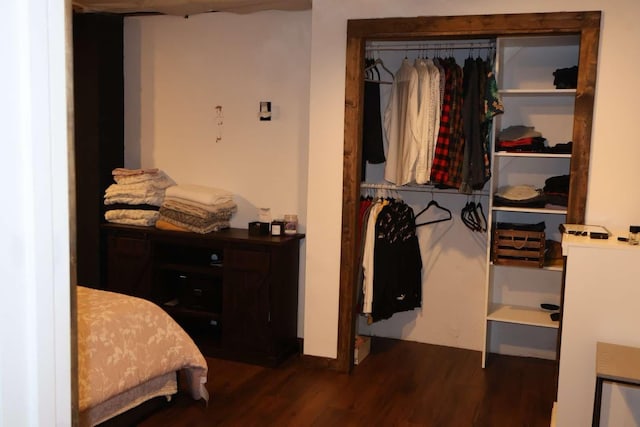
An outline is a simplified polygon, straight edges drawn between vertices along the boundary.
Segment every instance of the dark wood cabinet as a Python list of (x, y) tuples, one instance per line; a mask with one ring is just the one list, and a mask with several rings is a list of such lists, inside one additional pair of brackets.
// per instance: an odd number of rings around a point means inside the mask
[(205, 355), (226, 358), (264, 365), (276, 365), (297, 350), (297, 316), (299, 257), (299, 244), (304, 235), (282, 236), (250, 236), (247, 229), (229, 229), (207, 234), (201, 234), (159, 230), (153, 228), (105, 224), (103, 228), (106, 244), (106, 289), (150, 299), (161, 306), (179, 322), (199, 346)]
[(114, 230), (106, 236), (106, 245), (108, 256), (106, 260), (107, 271), (106, 288), (112, 291), (145, 298), (151, 298), (152, 266), (152, 250), (148, 233), (128, 230)]
[(124, 166), (124, 92), (123, 57), (123, 16), (110, 14), (73, 14), (74, 131), (75, 205), (78, 283), (92, 287), (104, 287), (103, 274), (107, 267), (101, 263), (100, 225), (104, 220), (103, 194), (112, 181), (112, 169)]

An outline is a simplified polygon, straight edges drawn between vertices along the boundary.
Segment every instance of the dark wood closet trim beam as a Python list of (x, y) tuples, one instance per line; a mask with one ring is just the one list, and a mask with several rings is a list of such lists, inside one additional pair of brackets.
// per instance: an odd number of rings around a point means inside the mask
[(350, 372), (353, 366), (355, 335), (355, 311), (357, 290), (355, 285), (359, 270), (357, 244), (358, 237), (357, 226), (357, 215), (359, 199), (361, 172), (360, 167), (363, 114), (362, 106), (364, 95), (363, 87), (364, 77), (364, 56), (365, 40), (360, 37), (353, 37), (348, 34), (347, 39), (347, 51), (344, 136), (345, 140), (343, 162), (342, 223), (339, 304), (338, 347), (336, 365), (336, 369), (343, 372)]
[(572, 158), (570, 165), (570, 172), (571, 178), (568, 202), (567, 223), (584, 223), (585, 217), (590, 158), (593, 112), (594, 105), (599, 41), (599, 25), (582, 29), (579, 53), (579, 73), (574, 108), (574, 120)]
[(454, 16), (427, 16), (411, 18), (390, 18), (351, 20), (348, 23), (348, 37), (376, 40), (415, 40), (423, 37), (436, 38), (464, 38), (500, 36), (563, 34), (578, 33), (588, 28), (600, 28), (600, 11), (590, 11), (588, 12), (570, 12), (514, 14), (478, 15)]
[(356, 313), (355, 306), (358, 269), (357, 236), (357, 218), (360, 189), (360, 164), (362, 128), (363, 74), (364, 48), (367, 41), (401, 41), (454, 38), (466, 39), (495, 37), (576, 34), (580, 35), (580, 65), (574, 115), (572, 173), (570, 188), (567, 221), (577, 223), (584, 222), (587, 189), (592, 118), (597, 67), (597, 59), (601, 14), (600, 10), (583, 12), (571, 12), (427, 17), (350, 20), (347, 25), (344, 139), (343, 178), (343, 197), (337, 357), (332, 367), (343, 372), (350, 372), (353, 367)]

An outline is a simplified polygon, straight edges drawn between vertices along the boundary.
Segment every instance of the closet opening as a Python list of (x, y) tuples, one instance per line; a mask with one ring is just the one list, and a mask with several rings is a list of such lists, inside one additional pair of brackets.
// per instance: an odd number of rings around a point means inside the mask
[[(345, 101), (342, 228), (338, 338), (338, 352), (334, 367), (342, 372), (350, 372), (353, 367), (356, 331), (358, 290), (356, 285), (359, 276), (358, 221), (359, 202), (362, 188), (386, 188), (385, 180), (378, 176), (373, 184), (362, 184), (362, 149), (364, 82), (368, 79), (388, 83), (395, 68), (375, 54), (377, 49), (403, 56), (411, 50), (429, 57), (439, 49), (445, 50), (447, 42), (474, 55), (491, 51), (495, 38), (509, 36), (540, 36), (577, 35), (579, 39), (579, 71), (574, 110), (573, 139), (574, 149), (570, 167), (572, 176), (566, 222), (580, 223), (584, 221), (587, 185), (593, 104), (596, 75), (600, 12), (560, 12), (556, 13), (400, 18), (349, 20), (347, 28)], [(438, 193), (426, 191), (423, 207), (434, 197), (438, 198)], [(367, 74), (366, 67), (376, 63), (378, 74)], [(465, 200), (464, 196), (451, 196)], [(481, 189), (479, 197), (484, 196)]]

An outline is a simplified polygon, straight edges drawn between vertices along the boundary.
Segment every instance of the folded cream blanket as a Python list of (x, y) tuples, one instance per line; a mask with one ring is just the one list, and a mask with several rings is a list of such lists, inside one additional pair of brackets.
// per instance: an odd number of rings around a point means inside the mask
[(135, 175), (150, 174), (154, 174), (160, 170), (156, 168), (137, 169), (121, 168), (116, 168), (112, 170), (112, 176), (128, 176)]
[(149, 183), (155, 187), (163, 189), (173, 185), (176, 185), (175, 181), (168, 176), (164, 172), (160, 171), (155, 174), (128, 175), (118, 176), (113, 176), (114, 180), (117, 184), (126, 185), (142, 183)]
[(150, 181), (132, 184), (111, 184), (105, 191), (105, 197), (115, 196), (138, 197), (160, 196), (164, 196), (165, 192), (164, 188), (155, 186), (152, 181)]
[(211, 219), (215, 220), (221, 218), (228, 220), (237, 210), (237, 205), (235, 202), (231, 201), (218, 204), (205, 208), (200, 204), (196, 204), (192, 202), (183, 202), (177, 199), (169, 199), (165, 198), (162, 207), (187, 214), (196, 217), (204, 219)]
[(233, 200), (233, 193), (221, 189), (191, 184), (179, 184), (168, 188), (167, 187), (165, 197), (172, 198), (181, 199), (185, 201), (190, 201), (210, 206), (231, 201)]
[(159, 211), (131, 209), (117, 209), (105, 212), (105, 218), (108, 222), (131, 225), (154, 226), (159, 216)]

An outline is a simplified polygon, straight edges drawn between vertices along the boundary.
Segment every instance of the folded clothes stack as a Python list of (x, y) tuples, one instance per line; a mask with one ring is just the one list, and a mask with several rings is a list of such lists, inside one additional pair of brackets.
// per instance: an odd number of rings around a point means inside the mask
[(555, 206), (562, 207), (568, 207), (568, 199), (570, 180), (570, 175), (560, 175), (551, 177), (545, 180), (545, 185), (543, 189), (548, 204), (554, 206), (547, 206), (551, 208)]
[(543, 152), (546, 147), (546, 140), (541, 133), (537, 131), (532, 127), (520, 125), (513, 126), (509, 126), (498, 133), (496, 145), (496, 150), (499, 151), (516, 152), (520, 151), (525, 152)]
[(176, 184), (166, 173), (156, 168), (150, 169), (138, 169), (116, 168), (112, 172), (115, 183), (107, 188), (104, 195), (105, 213), (105, 218), (108, 222), (131, 225), (154, 226), (159, 216), (159, 210), (164, 198), (166, 189)]
[(191, 184), (182, 184), (167, 188), (164, 200), (159, 211), (159, 217), (156, 223), (156, 228), (176, 230), (189, 231), (203, 234), (224, 229), (230, 227), (230, 219), (237, 210), (237, 205), (233, 199), (233, 194), (226, 190)]
[(572, 151), (572, 140), (565, 143), (560, 143), (550, 146), (546, 138), (541, 135), (543, 134), (531, 126), (517, 125), (512, 125), (498, 132), (496, 140), (496, 151), (513, 152), (547, 153), (564, 154), (570, 154)]

